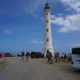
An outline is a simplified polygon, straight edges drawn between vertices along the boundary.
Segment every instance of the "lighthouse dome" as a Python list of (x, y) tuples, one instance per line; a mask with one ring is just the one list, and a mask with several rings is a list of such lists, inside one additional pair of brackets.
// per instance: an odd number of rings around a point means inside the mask
[(44, 10), (45, 9), (50, 9), (48, 2), (47, 4), (46, 2)]

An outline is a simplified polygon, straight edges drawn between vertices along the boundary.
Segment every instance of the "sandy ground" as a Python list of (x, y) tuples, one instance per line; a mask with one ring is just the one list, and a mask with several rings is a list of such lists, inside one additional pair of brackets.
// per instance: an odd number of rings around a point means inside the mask
[(6, 58), (7, 62), (8, 65), (7, 65), (6, 69), (2, 72), (0, 72), (0, 80), (80, 80), (80, 73), (79, 71), (75, 71), (71, 66), (70, 64), (66, 64), (60, 63), (51, 64), (51, 65), (47, 63), (46, 59), (29, 59), (29, 60), (28, 62), (20, 60), (22, 59), (20, 58), (14, 57), (12, 58)]
[(5, 69), (6, 65), (6, 62), (5, 59), (3, 63), (0, 62), (0, 72), (1, 72)]

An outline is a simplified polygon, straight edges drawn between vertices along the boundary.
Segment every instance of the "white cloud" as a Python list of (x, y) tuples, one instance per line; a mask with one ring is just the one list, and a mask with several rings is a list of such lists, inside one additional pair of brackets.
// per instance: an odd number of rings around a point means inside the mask
[(80, 12), (80, 0), (60, 0), (64, 5), (68, 5), (69, 7), (73, 9), (77, 12)]
[(13, 32), (11, 30), (7, 29), (3, 31), (7, 34), (11, 34)]
[(43, 44), (43, 41), (40, 41), (36, 39), (35, 39), (31, 41), (30, 42), (30, 43), (35, 44)]
[(75, 10), (77, 14), (69, 15), (68, 15), (64, 17), (58, 16), (60, 17), (52, 16), (52, 19), (53, 17), (52, 22), (53, 24), (57, 24), (62, 27), (59, 29), (59, 32), (65, 32), (76, 31), (80, 31), (80, 0), (60, 0), (63, 4), (69, 6), (68, 9), (72, 8), (73, 9)]
[(80, 31), (80, 14), (75, 14), (73, 15), (69, 15), (65, 17), (58, 17), (52, 16), (53, 18), (52, 22), (53, 24), (57, 24), (61, 26), (60, 30), (58, 31), (61, 32), (65, 32), (76, 31)]

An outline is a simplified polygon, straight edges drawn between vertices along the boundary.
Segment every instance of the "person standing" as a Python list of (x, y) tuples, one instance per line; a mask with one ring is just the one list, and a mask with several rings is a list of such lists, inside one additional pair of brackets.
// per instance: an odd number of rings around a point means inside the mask
[(68, 59), (66, 53), (64, 56), (64, 63), (68, 63)]
[(3, 55), (4, 54), (0, 53), (0, 62), (3, 63)]
[(21, 54), (22, 60), (23, 62), (24, 60), (24, 50)]
[(26, 61), (28, 61), (29, 55), (28, 51), (26, 54)]
[(46, 55), (48, 59), (48, 63), (51, 64), (53, 63), (53, 58), (52, 60), (53, 57), (51, 52), (49, 51), (48, 50)]

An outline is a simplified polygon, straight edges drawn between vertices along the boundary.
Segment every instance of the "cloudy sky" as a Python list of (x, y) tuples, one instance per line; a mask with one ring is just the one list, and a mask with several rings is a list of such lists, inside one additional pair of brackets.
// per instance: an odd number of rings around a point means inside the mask
[(43, 47), (44, 33), (44, 4), (48, 2), (51, 8), (51, 14), (52, 26), (51, 24), (52, 29), (53, 45), (53, 49), (54, 47), (55, 52), (60, 52), (62, 53), (67, 52), (71, 52), (71, 49), (74, 47), (79, 47), (80, 45), (80, 0), (0, 0), (0, 51), (6, 52), (19, 53), (23, 51), (42, 51)]

